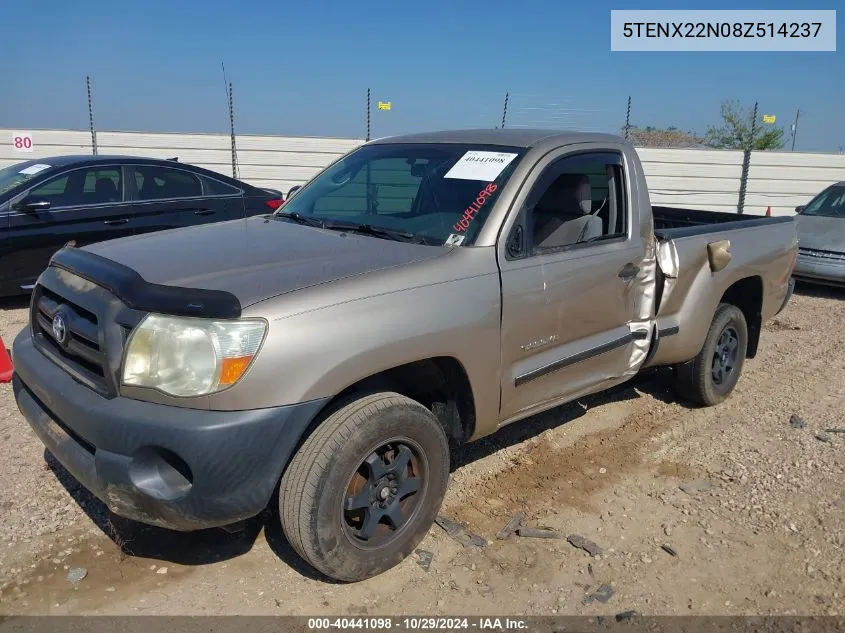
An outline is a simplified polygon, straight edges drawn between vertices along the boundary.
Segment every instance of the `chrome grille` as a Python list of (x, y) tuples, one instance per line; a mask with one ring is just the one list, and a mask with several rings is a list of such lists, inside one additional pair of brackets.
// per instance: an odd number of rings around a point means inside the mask
[(33, 295), (31, 321), (32, 334), (38, 346), (58, 364), (76, 378), (103, 393), (110, 393), (108, 375), (108, 356), (102, 346), (99, 318), (91, 312), (41, 285), (37, 285)]
[(799, 246), (799, 255), (815, 258), (838, 261), (845, 261), (845, 253), (825, 250), (813, 249)]

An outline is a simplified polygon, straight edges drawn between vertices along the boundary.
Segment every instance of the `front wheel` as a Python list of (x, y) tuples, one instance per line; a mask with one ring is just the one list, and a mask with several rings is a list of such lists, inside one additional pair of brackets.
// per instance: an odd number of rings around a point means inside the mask
[(360, 581), (390, 569), (407, 557), (419, 543), (433, 523), (446, 491), (449, 473), (449, 448), (444, 430), (432, 413), (419, 403), (396, 393), (380, 393), (360, 398), (340, 408), (327, 417), (308, 438), (293, 458), (282, 478), (280, 493), (280, 513), (283, 530), (292, 547), (312, 566), (329, 577), (346, 582)]
[(700, 405), (713, 406), (725, 400), (735, 387), (742, 371), (748, 344), (748, 328), (743, 312), (734, 305), (722, 303), (717, 309), (701, 351), (695, 358), (676, 367), (676, 389), (680, 395)]

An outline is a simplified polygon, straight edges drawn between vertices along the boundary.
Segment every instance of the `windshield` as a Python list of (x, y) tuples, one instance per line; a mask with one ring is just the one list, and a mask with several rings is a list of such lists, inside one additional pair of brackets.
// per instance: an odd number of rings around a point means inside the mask
[(430, 244), (468, 245), (473, 242), (524, 150), (513, 147), (425, 143), (421, 144), (392, 144), (363, 146), (339, 161), (297, 191), (274, 216), (300, 216), (323, 222), (328, 229), (335, 223), (343, 225), (364, 225), (412, 236), (418, 241)]
[(0, 195), (7, 192), (32, 178), (39, 173), (50, 168), (50, 165), (33, 161), (27, 161), (4, 168), (0, 169)]
[(822, 192), (805, 207), (801, 214), (807, 216), (838, 217), (845, 218), (845, 186), (835, 185)]

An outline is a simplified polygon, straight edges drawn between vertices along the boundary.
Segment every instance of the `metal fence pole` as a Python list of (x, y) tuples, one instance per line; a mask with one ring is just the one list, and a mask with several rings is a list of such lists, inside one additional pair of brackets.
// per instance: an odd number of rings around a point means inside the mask
[(799, 116), (800, 114), (800, 109), (797, 109), (794, 123), (792, 126), (792, 132), (791, 149), (794, 153), (795, 148), (795, 144), (797, 133)]
[(371, 90), (369, 87), (367, 90), (366, 121), (366, 141), (369, 142), (371, 137)]
[(630, 133), (629, 135), (630, 127), (630, 120), (632, 99), (630, 95), (627, 100), (627, 105), (626, 118), (624, 130), (624, 137), (626, 141), (630, 140)]
[(230, 125), (231, 149), (232, 170), (233, 178), (238, 178), (237, 152), (236, 147), (236, 140), (234, 122), (233, 88), (231, 81), (228, 86), (228, 101)]
[(94, 127), (92, 97), (91, 84), (90, 76), (86, 76), (89, 120), (89, 126), (92, 142), (92, 151), (95, 156), (98, 154), (98, 150), (96, 132)]
[(743, 214), (745, 202), (747, 187), (748, 176), (750, 165), (751, 154), (756, 137), (758, 108), (758, 102), (754, 103), (750, 133), (750, 138), (747, 140), (743, 155), (743, 161), (737, 210), (738, 214)]

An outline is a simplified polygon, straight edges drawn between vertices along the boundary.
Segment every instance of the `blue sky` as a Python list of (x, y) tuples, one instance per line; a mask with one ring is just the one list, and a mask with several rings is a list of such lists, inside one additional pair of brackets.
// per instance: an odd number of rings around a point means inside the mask
[[(610, 9), (804, 9), (794, 1), (692, 3), (688, 1), (633, 3), (477, 0), (408, 2), (370, 0), (366, 2), (229, 0), (116, 2), (112, 0), (9, 2), (3, 9), (4, 34), (0, 41), (0, 128), (88, 128), (85, 75), (92, 75), (96, 126), (100, 129), (156, 131), (225, 131), (229, 128), (220, 60), (235, 86), (236, 128), (241, 133), (361, 137), (365, 134), (366, 88), (373, 88), (373, 99), (392, 100), (392, 112), (372, 111), (373, 136), (452, 127), (492, 127), (500, 122), (504, 92), (511, 92), (509, 123), (527, 125), (553, 120), (567, 126), (617, 132), (624, 122), (627, 95), (633, 98), (632, 123), (698, 130), (718, 121), (720, 100), (733, 97), (750, 106), (759, 100), (762, 113), (775, 113), (788, 130), (797, 108), (802, 108), (796, 150), (834, 150), (845, 145), (845, 47), (841, 35), (836, 53), (638, 53), (610, 52)], [(817, 0), (811, 9), (836, 9), (839, 1)], [(837, 27), (842, 34), (845, 11), (839, 10)]]

